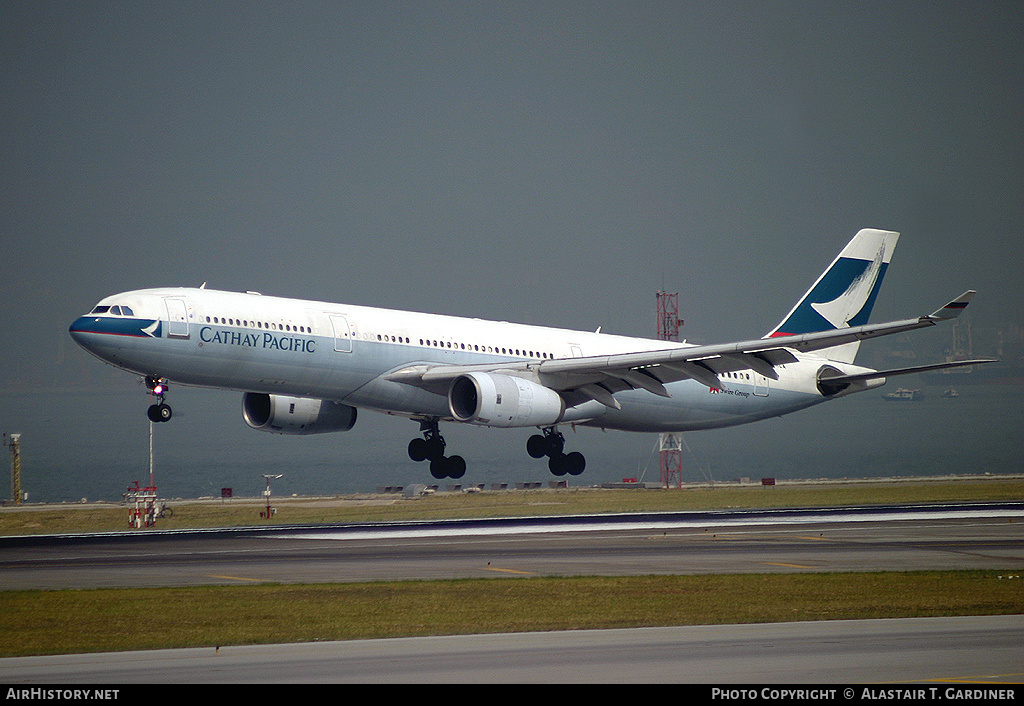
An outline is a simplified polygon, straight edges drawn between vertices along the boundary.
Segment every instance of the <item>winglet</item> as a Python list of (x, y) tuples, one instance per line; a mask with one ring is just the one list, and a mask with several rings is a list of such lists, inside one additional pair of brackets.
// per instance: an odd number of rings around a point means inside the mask
[(953, 319), (959, 316), (966, 307), (976, 293), (976, 290), (969, 290), (927, 317), (927, 319), (937, 321)]

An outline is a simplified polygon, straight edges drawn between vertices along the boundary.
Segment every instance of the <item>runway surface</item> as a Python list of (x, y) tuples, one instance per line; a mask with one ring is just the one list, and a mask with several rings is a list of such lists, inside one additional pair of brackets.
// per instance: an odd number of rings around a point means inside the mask
[(876, 507), (866, 508), (668, 513), (332, 526), (257, 528), (199, 532), (134, 532), (56, 537), (0, 538), (0, 589), (50, 589), (228, 584), (267, 582), (299, 583), (527, 576), (614, 575), (1010, 568), (1024, 566), (1024, 503), (973, 504)]
[[(155, 532), (0, 539), (0, 589), (34, 589), (349, 581), (482, 577), (793, 572), (944, 569), (1021, 569), (1024, 565), (1024, 502), (858, 508), (711, 512), (334, 526), (258, 528), (200, 532)], [(665, 628), (400, 639), (89, 655), (0, 659), (0, 683), (259, 683), (366, 682), (869, 683), (911, 681), (1021, 682), (1024, 678), (1023, 615)]]
[(428, 683), (817, 684), (840, 685), (837, 701), (842, 698), (842, 684), (937, 684), (941, 695), (952, 685), (999, 685), (1024, 681), (1021, 640), (1024, 616), (781, 623), (458, 636), (149, 651), (104, 654), (0, 659), (0, 684), (199, 684)]

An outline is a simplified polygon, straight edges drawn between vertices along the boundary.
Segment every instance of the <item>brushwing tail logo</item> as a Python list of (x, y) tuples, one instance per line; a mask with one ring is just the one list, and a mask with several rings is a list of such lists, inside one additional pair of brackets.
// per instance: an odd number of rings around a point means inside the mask
[(780, 337), (846, 328), (866, 324), (899, 237), (897, 232), (872, 229), (862, 229), (804, 295), (779, 325), (765, 337)]
[(875, 288), (879, 276), (882, 271), (882, 265), (885, 260), (885, 243), (883, 242), (873, 259), (863, 272), (856, 276), (845, 291), (833, 300), (826, 302), (811, 302), (811, 307), (835, 328), (844, 328), (849, 326), (849, 322), (860, 313), (868, 301)]

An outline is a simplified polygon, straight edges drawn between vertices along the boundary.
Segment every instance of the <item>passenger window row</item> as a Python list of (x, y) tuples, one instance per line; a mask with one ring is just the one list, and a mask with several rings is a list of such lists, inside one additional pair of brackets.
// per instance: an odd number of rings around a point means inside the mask
[(223, 325), (248, 327), (260, 329), (294, 332), (305, 333), (312, 333), (312, 328), (305, 326), (298, 326), (290, 324), (281, 324), (274, 322), (253, 321), (247, 320), (214, 316), (205, 316), (206, 322)]
[[(554, 355), (550, 353), (521, 349), (440, 341), (420, 338), (419, 345), (426, 347), (439, 348), (486, 353), (521, 356), (530, 358), (555, 359)], [(249, 327), (261, 329), (276, 330), (309, 334), (314, 332), (310, 327), (287, 324), (280, 324), (273, 322), (253, 321), (228, 317), (206, 316), (206, 322), (223, 325)], [(411, 344), (411, 338), (403, 336), (376, 334), (377, 341), (402, 343)]]
[[(555, 355), (545, 352), (539, 352), (530, 350), (488, 346), (477, 344), (456, 343), (449, 341), (442, 341), (420, 338), (419, 346), (475, 352), (520, 356), (531, 358), (554, 359)], [(376, 334), (377, 341), (386, 342), (411, 343), (411, 339), (407, 337), (384, 334)]]
[(532, 358), (553, 359), (555, 355), (545, 352), (539, 352), (530, 350), (488, 346), (473, 344), (457, 343), (424, 339), (420, 339), (420, 345), (428, 347), (432, 347), (463, 350), (477, 352), (519, 356)]

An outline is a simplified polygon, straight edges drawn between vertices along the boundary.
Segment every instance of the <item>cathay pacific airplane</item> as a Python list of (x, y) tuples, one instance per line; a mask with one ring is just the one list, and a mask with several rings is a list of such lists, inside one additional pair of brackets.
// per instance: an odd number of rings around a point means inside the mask
[(787, 414), (829, 400), (882, 385), (888, 377), (983, 361), (965, 361), (878, 371), (853, 364), (861, 340), (927, 327), (959, 315), (975, 293), (970, 290), (929, 315), (873, 325), (867, 322), (898, 238), (895, 232), (867, 229), (859, 231), (777, 327), (760, 339), (713, 345), (699, 345), (375, 308), (195, 288), (133, 290), (106, 298), (69, 327), (72, 339), (101, 360), (143, 377), (155, 401), (148, 410), (152, 422), (166, 422), (173, 414), (165, 399), (169, 382), (242, 392), (242, 417), (252, 429), (283, 434), (308, 434), (351, 430), (361, 408), (418, 420), (422, 436), (410, 441), (407, 452), (414, 461), (428, 461), (434, 478), (460, 478), (467, 465), (459, 455), (446, 456), (440, 422), (507, 428), (538, 428), (526, 444), (530, 457), (547, 458), (550, 471), (557, 476), (583, 473), (586, 461), (579, 451), (566, 453), (559, 425), (569, 424), (638, 432), (688, 431), (737, 425)]

